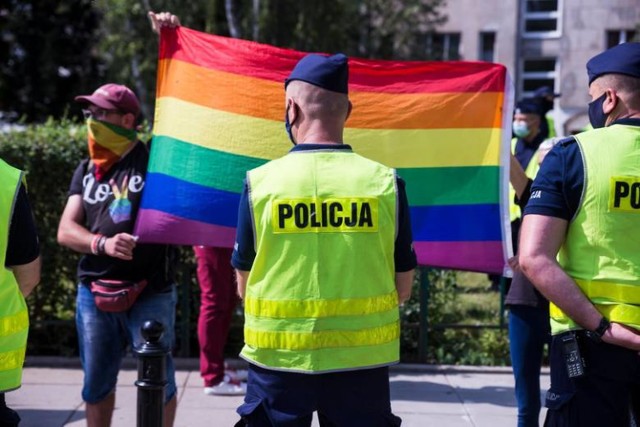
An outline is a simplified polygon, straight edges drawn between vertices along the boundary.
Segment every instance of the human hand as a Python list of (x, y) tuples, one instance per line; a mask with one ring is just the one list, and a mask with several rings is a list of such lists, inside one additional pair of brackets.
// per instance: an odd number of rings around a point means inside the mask
[(107, 238), (105, 242), (105, 253), (109, 256), (124, 260), (131, 260), (136, 243), (137, 238), (134, 236), (127, 233), (119, 233), (112, 237)]
[(169, 12), (165, 12), (155, 13), (151, 11), (148, 14), (151, 23), (152, 29), (155, 33), (159, 34), (162, 27), (174, 28), (181, 25), (178, 16), (174, 15)]
[(611, 322), (611, 325), (602, 337), (602, 341), (611, 344), (616, 345), (640, 352), (640, 331), (619, 323)]
[(519, 262), (517, 254), (516, 256), (512, 257), (508, 260), (508, 263), (511, 269), (515, 271), (519, 271), (520, 269)]

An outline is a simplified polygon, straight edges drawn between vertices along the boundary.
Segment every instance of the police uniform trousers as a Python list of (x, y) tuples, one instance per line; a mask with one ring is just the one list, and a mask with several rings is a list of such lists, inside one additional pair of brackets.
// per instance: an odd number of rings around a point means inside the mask
[(597, 343), (584, 335), (584, 331), (578, 331), (577, 335), (581, 353), (585, 363), (586, 374), (582, 377), (569, 379), (560, 341), (557, 336), (553, 336), (550, 354), (551, 376), (551, 385), (546, 397), (547, 416), (545, 422), (545, 427), (628, 427), (630, 423), (630, 413), (632, 408), (635, 413), (640, 414), (640, 407), (632, 404), (638, 395), (636, 390), (640, 390), (640, 357), (636, 351), (604, 343)]

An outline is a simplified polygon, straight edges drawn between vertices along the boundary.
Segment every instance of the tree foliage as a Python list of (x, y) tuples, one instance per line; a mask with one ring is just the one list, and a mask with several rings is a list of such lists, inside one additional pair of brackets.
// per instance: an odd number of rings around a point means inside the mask
[[(179, 16), (183, 25), (198, 30), (225, 36), (232, 36), (304, 51), (327, 52), (342, 52), (354, 56), (384, 59), (427, 59), (423, 36), (445, 20), (439, 11), (445, 0), (312, 0), (306, 1), (280, 0), (216, 0), (185, 2), (177, 0), (61, 0), (53, 2), (42, 0), (7, 0), (0, 5), (0, 56), (8, 60), (0, 62), (0, 112), (31, 121), (43, 121), (49, 116), (60, 118), (68, 111), (75, 95), (89, 93), (102, 83), (116, 82), (128, 85), (136, 91), (142, 102), (145, 118), (152, 118), (155, 89), (157, 54), (157, 36), (151, 32), (147, 11), (170, 11)], [(71, 112), (80, 111), (72, 107)]]
[(91, 51), (97, 42), (98, 16), (90, 0), (57, 1), (35, 0), (7, 0), (0, 4), (0, 90), (0, 112), (10, 113), (14, 116), (23, 116), (32, 121), (42, 121), (48, 116), (61, 117), (75, 93), (85, 85), (93, 85), (98, 74), (99, 56)]

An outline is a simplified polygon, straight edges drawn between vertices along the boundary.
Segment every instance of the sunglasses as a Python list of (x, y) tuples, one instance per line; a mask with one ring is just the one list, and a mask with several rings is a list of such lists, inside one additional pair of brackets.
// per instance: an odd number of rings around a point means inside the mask
[(86, 109), (81, 109), (85, 120), (91, 118), (100, 120), (105, 118), (112, 114), (124, 115), (124, 113), (118, 110), (112, 110), (104, 109), (97, 107), (96, 108)]

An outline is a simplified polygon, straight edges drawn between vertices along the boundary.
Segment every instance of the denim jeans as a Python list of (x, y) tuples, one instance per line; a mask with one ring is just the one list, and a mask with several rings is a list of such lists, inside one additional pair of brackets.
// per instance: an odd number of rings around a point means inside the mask
[[(113, 313), (101, 311), (96, 307), (93, 296), (87, 286), (79, 284), (77, 297), (76, 324), (79, 342), (80, 356), (84, 372), (84, 383), (82, 391), (83, 401), (90, 403), (98, 403), (115, 391), (119, 369), (127, 347), (139, 347), (144, 341), (139, 330), (145, 320), (156, 320), (162, 323), (165, 329), (160, 342), (166, 349), (172, 349), (174, 341), (176, 294), (175, 285), (170, 291), (162, 293), (144, 292), (128, 311)], [(166, 360), (166, 375), (168, 383), (165, 389), (165, 402), (169, 401), (176, 394), (175, 371), (172, 356), (168, 354)]]
[(540, 375), (544, 344), (549, 345), (551, 337), (548, 311), (534, 307), (522, 305), (511, 305), (509, 319), (509, 340), (512, 366), (515, 379), (515, 391), (518, 408), (518, 427), (537, 427), (541, 405)]

